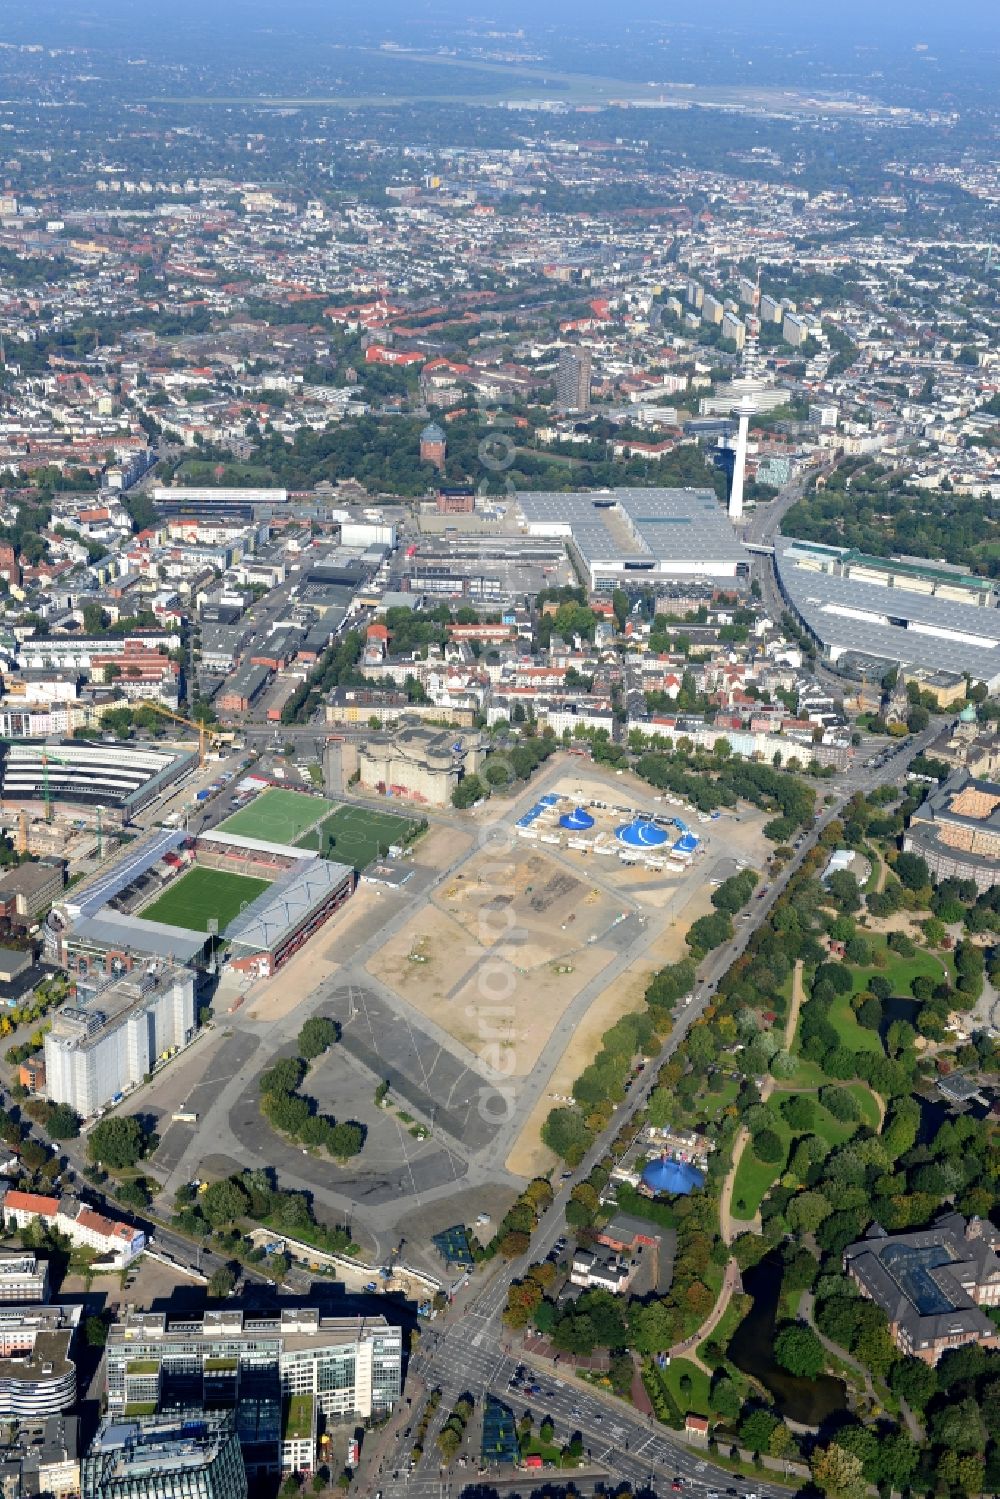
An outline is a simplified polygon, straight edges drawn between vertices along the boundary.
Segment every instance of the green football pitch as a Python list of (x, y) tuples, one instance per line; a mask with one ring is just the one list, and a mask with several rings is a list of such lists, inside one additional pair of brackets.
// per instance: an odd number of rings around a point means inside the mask
[(242, 909), (268, 888), (269, 882), (258, 878), (198, 866), (183, 875), (152, 904), (141, 912), (142, 919), (198, 931), (207, 931), (209, 918), (216, 918), (220, 934)]
[(335, 804), (319, 796), (274, 787), (260, 794), (251, 803), (220, 823), (215, 830), (274, 843), (290, 845), (333, 810)]
[(381, 850), (404, 843), (413, 823), (411, 819), (354, 805), (342, 804), (326, 820), (321, 829), (314, 829), (298, 840), (298, 847), (318, 849), (329, 859), (353, 866), (359, 872), (376, 858)]

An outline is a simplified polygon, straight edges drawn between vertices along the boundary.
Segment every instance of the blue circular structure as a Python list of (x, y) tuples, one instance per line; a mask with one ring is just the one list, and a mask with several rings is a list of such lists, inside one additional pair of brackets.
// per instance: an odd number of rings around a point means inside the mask
[(559, 821), (559, 825), (565, 829), (578, 832), (587, 831), (593, 828), (595, 824), (595, 819), (585, 809), (577, 807), (573, 812), (563, 815)]
[(692, 1165), (665, 1157), (660, 1157), (648, 1162), (642, 1173), (642, 1182), (650, 1191), (671, 1195), (688, 1195), (704, 1186), (704, 1174)]
[(616, 829), (616, 838), (622, 843), (629, 847), (642, 850), (660, 847), (669, 841), (669, 835), (666, 831), (650, 821), (637, 819)]

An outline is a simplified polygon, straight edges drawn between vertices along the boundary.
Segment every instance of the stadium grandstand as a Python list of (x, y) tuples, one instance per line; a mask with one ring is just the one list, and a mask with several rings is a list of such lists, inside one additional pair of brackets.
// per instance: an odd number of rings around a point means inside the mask
[(109, 823), (125, 824), (173, 783), (181, 779), (197, 762), (196, 752), (139, 744), (122, 745), (73, 740), (52, 744), (0, 743), (0, 811), (7, 813), (23, 810), (40, 817), (50, 809), (56, 816), (79, 816), (79, 808), (101, 807)]
[(355, 885), (355, 872), (351, 866), (318, 859), (313, 861), (303, 860), (284, 874), (230, 923), (225, 932), (231, 967), (259, 978), (273, 974), (350, 897)]

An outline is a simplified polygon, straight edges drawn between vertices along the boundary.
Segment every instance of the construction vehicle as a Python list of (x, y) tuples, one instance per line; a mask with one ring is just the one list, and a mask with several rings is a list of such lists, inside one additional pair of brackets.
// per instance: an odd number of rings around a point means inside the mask
[(167, 718), (197, 732), (199, 744), (199, 768), (204, 766), (206, 754), (206, 741), (214, 743), (220, 736), (216, 731), (207, 727), (202, 721), (186, 718), (167, 708), (162, 704), (153, 700), (144, 700), (142, 706), (147, 707)]

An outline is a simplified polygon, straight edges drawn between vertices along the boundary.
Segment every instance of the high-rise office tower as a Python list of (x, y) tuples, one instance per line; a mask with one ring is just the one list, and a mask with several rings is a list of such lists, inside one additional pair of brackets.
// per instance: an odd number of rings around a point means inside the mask
[(81, 1464), (80, 1499), (178, 1499), (247, 1499), (247, 1479), (233, 1412), (192, 1409), (150, 1418), (105, 1421)]
[(568, 411), (584, 411), (589, 408), (591, 389), (591, 356), (589, 350), (578, 348), (564, 348), (560, 354), (556, 386), (558, 407)]

